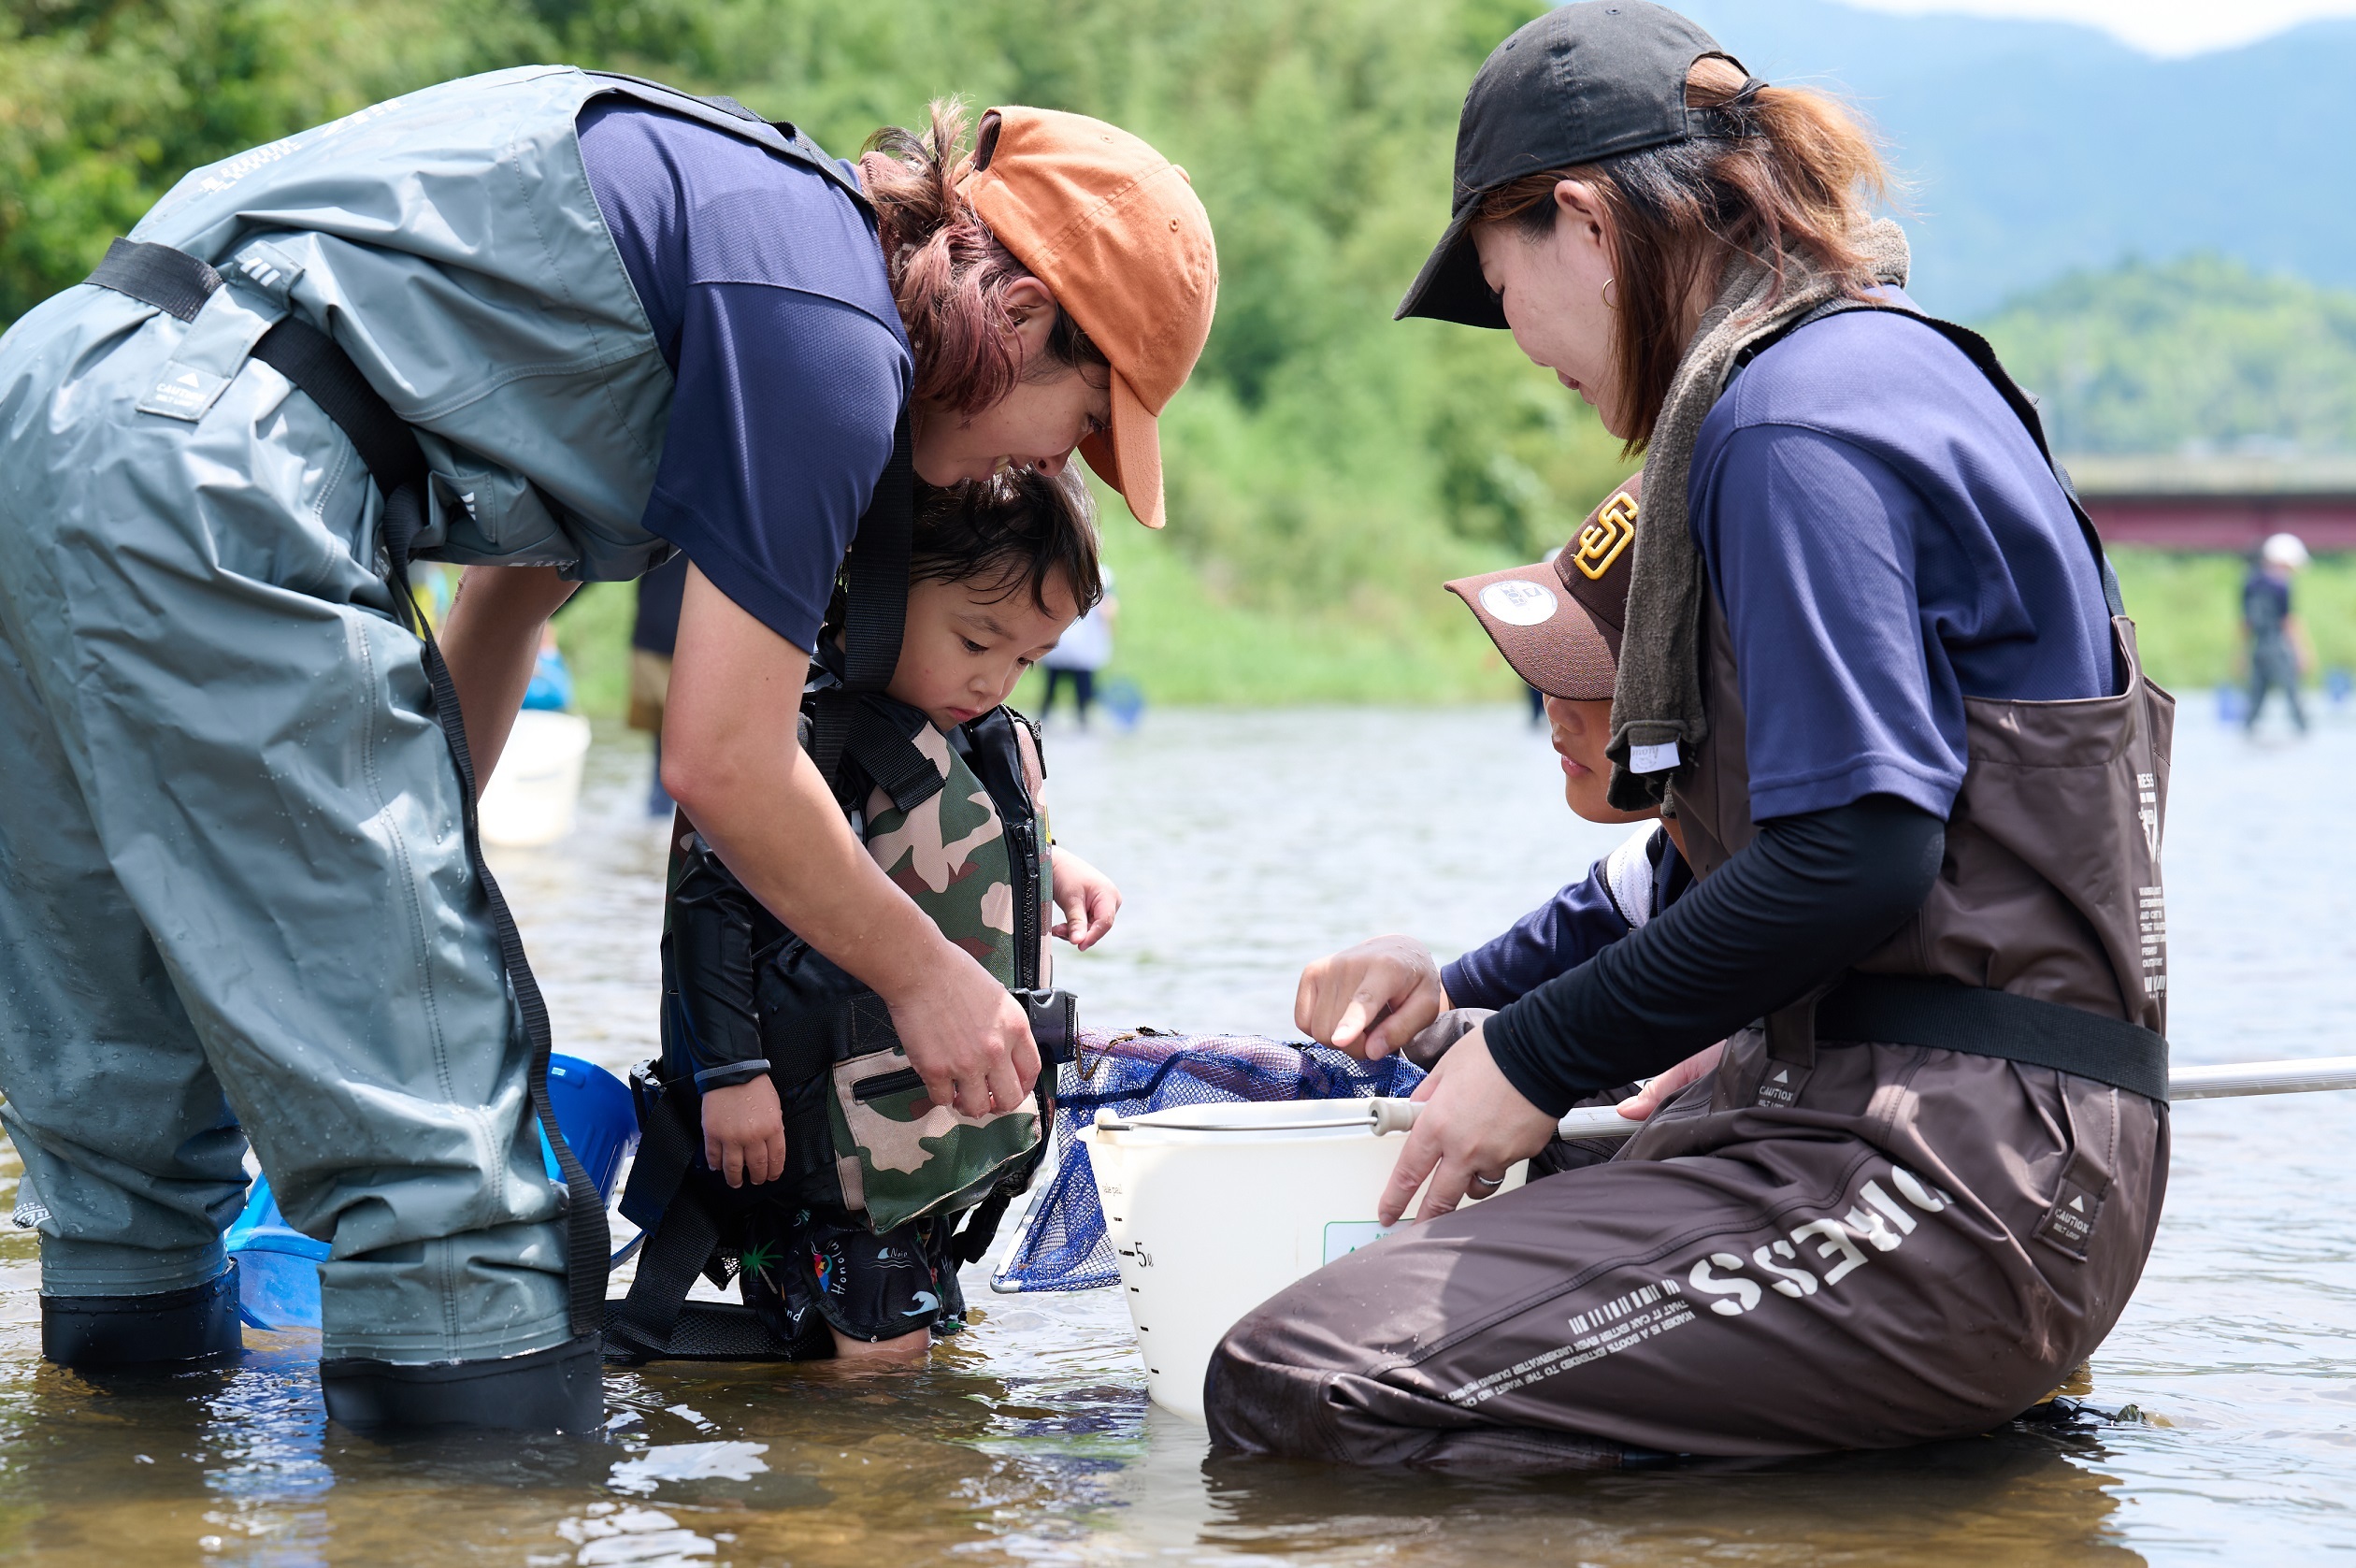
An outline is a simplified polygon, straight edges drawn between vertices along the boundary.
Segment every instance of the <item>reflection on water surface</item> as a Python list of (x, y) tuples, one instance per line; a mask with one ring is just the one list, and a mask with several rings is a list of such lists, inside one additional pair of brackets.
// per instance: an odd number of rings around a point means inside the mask
[[(39, 1363), (31, 1238), (0, 1235), (0, 1553), (49, 1562), (846, 1564), (945, 1561), (1501, 1564), (1875, 1561), (1990, 1565), (2320, 1558), (2356, 1543), (2356, 1226), (2344, 1201), (2356, 1097), (2307, 1096), (2184, 1107), (2167, 1219), (2143, 1290), (2092, 1368), (2093, 1402), (2149, 1413), (2131, 1423), (2026, 1428), (1907, 1452), (1549, 1479), (1424, 1477), (1207, 1458), (1199, 1430), (1148, 1409), (1117, 1293), (996, 1298), (971, 1278), (984, 1317), (921, 1374), (846, 1374), (830, 1368), (644, 1368), (609, 1380), (613, 1428), (600, 1440), (481, 1438), (381, 1444), (326, 1426), (303, 1336), (254, 1334), (237, 1372), (97, 1384)], [(1616, 839), (1564, 813), (1544, 744), (1505, 710), (1462, 713), (1156, 714), (1137, 736), (1051, 737), (1051, 791), (1058, 834), (1121, 880), (1130, 900), (1111, 946), (1065, 969), (1095, 1020), (1286, 1031), (1299, 961), (1372, 930), (1413, 929), (1449, 950), (1486, 937)], [(2303, 749), (2251, 750), (2200, 719), (2180, 737), (2169, 853), (2176, 1052), (2183, 1062), (2349, 1052), (2339, 1023), (2356, 931), (2356, 847), (2338, 827), (2356, 732), (2329, 729)], [(558, 849), (498, 856), (567, 1048), (619, 1068), (652, 1050), (660, 834), (634, 817), (644, 759), (619, 747), (596, 753), (583, 830)]]

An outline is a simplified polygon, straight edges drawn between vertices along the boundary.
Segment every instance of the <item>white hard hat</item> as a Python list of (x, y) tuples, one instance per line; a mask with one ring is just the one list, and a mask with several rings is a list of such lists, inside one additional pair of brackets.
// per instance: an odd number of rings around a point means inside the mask
[(2309, 553), (2302, 540), (2293, 533), (2280, 532), (2268, 537), (2261, 547), (2261, 559), (2268, 564), (2294, 568), (2304, 568), (2309, 561)]

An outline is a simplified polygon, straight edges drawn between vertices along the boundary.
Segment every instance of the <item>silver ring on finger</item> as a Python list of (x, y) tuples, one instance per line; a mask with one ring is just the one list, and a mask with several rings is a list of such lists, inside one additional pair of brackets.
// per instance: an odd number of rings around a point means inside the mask
[(1503, 1181), (1502, 1176), (1495, 1177), (1476, 1174), (1471, 1178), (1468, 1184), (1468, 1189), (1474, 1197), (1485, 1198), (1492, 1195), (1501, 1187)]

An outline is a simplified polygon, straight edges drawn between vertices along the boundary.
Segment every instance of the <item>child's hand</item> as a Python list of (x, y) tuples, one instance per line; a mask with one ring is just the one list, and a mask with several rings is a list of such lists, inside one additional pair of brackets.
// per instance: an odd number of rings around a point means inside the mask
[(1401, 934), (1375, 938), (1311, 963), (1303, 970), (1297, 989), (1295, 1023), (1313, 1039), (1371, 1061), (1402, 1048), (1451, 1006), (1435, 957), (1422, 942)]
[(1659, 1107), (1688, 1086), (1716, 1071), (1725, 1047), (1725, 1042), (1721, 1041), (1688, 1057), (1652, 1079), (1634, 1096), (1618, 1102), (1616, 1109), (1619, 1115), (1634, 1121), (1647, 1120)]
[(1085, 951), (1100, 940), (1111, 928), (1123, 900), (1115, 885), (1100, 871), (1059, 844), (1052, 849), (1052, 879), (1054, 901), (1068, 918), (1053, 928), (1053, 934), (1070, 942), (1077, 949)]
[(781, 1104), (772, 1080), (766, 1074), (741, 1084), (708, 1090), (701, 1099), (706, 1163), (714, 1171), (722, 1173), (730, 1187), (767, 1183), (783, 1175), (786, 1150)]

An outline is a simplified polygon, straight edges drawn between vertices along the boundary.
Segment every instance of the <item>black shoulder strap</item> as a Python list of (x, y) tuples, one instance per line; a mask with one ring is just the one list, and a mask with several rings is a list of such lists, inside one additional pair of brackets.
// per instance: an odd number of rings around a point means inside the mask
[(1987, 340), (1973, 330), (1907, 307), (1869, 300), (1845, 298), (1829, 301), (1742, 350), (1736, 356), (1729, 373), (1730, 381), (1761, 353), (1802, 328), (1831, 316), (1857, 310), (1877, 310), (1912, 319), (1939, 333), (1966, 356), (1998, 392), (2027, 430), (2064, 494), (2095, 560), (2107, 606), (2114, 617), (2126, 614), (2119, 583), (2100, 537), (2065, 468), (2054, 457), (2034, 402), (2009, 375)]
[(856, 700), (848, 727), (844, 753), (904, 813), (944, 788), (943, 773), (914, 745), (912, 739), (894, 719), (891, 699), (871, 696)]
[[(256, 343), (250, 356), (277, 369), (315, 402), (352, 440), (384, 497), (424, 480), (428, 466), (413, 431), (373, 389), (350, 358), (327, 335), (291, 314), (273, 324)], [(193, 323), (208, 298), (223, 285), (220, 274), (208, 264), (168, 246), (116, 238), (97, 268), (85, 280)]]
[(801, 747), (818, 760), (818, 729), (822, 724), (833, 726), (833, 765), (824, 777), (846, 813), (861, 807), (870, 785), (881, 787), (899, 810), (907, 812), (944, 787), (942, 772), (913, 743), (919, 726), (929, 722), (920, 712), (880, 692), (846, 694), (841, 680), (843, 651), (822, 645), (813, 657), (797, 731)]
[(870, 775), (899, 798), (890, 780), (916, 782), (927, 776), (938, 789), (938, 774), (882, 715), (854, 721), (869, 708), (865, 698), (883, 695), (896, 669), (904, 636), (912, 542), (914, 483), (910, 421), (904, 408), (896, 425), (893, 451), (859, 522), (846, 559), (844, 641), (838, 678), (812, 693), (811, 754), (823, 777), (833, 783), (855, 725), (869, 751), (887, 747), (897, 739), (896, 755), (868, 768)]
[(109, 289), (163, 310), (184, 323), (193, 323), (206, 302), (223, 283), (215, 268), (171, 247), (118, 237), (111, 242), (107, 254), (84, 282)]
[(892, 454), (873, 490), (868, 509), (861, 516), (846, 561), (847, 590), (842, 691), (855, 695), (884, 692), (893, 677), (901, 649), (909, 593), (914, 503), (912, 439), (908, 413), (903, 408), (896, 426)]

